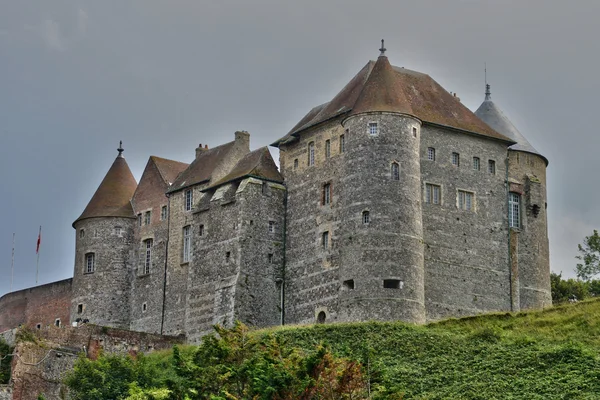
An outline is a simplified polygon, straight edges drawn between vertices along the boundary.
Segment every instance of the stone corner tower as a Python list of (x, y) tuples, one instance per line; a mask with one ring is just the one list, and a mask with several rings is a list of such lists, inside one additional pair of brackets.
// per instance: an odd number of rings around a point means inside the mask
[(118, 155), (82, 214), (73, 224), (76, 231), (76, 245), (73, 280), (73, 291), (70, 314), (71, 322), (87, 321), (98, 325), (129, 329), (130, 260), (130, 253), (135, 221), (131, 200), (137, 185), (125, 159), (122, 154), (123, 150), (120, 145)]
[(511, 276), (511, 292), (513, 310), (543, 308), (551, 306), (549, 251), (547, 224), (546, 169), (549, 161), (533, 147), (491, 99), (490, 85), (486, 84), (485, 100), (475, 112), (477, 116), (495, 130), (517, 142), (508, 148), (508, 218)]
[(382, 42), (381, 53), (374, 65), (351, 111), (342, 123), (346, 131), (348, 145), (343, 167), (346, 178), (341, 186), (344, 214), (342, 219), (340, 237), (345, 250), (341, 253), (340, 279), (343, 283), (339, 301), (339, 320), (351, 321), (368, 320), (402, 320), (417, 323), (425, 323), (424, 290), (424, 255), (420, 177), (420, 142), (421, 120), (416, 117), (398, 76), (386, 57)]

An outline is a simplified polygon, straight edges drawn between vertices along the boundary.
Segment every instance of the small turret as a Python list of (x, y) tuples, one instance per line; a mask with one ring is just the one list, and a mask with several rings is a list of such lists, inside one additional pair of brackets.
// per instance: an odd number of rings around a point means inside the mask
[(82, 214), (72, 225), (76, 230), (76, 248), (73, 283), (73, 293), (71, 309), (71, 322), (88, 321), (95, 324), (123, 328), (129, 328), (129, 289), (130, 285), (129, 248), (133, 235), (135, 220), (131, 200), (137, 186), (136, 182), (122, 154), (123, 148), (119, 145), (118, 155)]

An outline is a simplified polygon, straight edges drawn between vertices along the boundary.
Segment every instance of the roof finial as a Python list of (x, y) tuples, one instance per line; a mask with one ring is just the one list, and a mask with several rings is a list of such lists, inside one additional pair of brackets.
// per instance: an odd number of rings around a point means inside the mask
[(379, 49), (381, 53), (380, 52), (380, 56), (385, 56), (385, 51), (387, 50), (384, 46), (384, 39), (381, 39), (381, 48)]
[(120, 141), (119, 148), (117, 149), (119, 153), (118, 156), (119, 158), (123, 158), (122, 153), (125, 150), (122, 147), (122, 141)]
[(485, 100), (491, 100), (491, 97), (490, 84), (488, 84), (486, 83)]

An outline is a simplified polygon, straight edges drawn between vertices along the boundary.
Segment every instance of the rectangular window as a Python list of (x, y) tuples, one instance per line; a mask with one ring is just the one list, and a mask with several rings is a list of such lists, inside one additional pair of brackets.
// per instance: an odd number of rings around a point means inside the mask
[(166, 205), (161, 207), (161, 220), (166, 220), (168, 216), (168, 210)]
[(378, 123), (376, 122), (370, 122), (368, 125), (368, 130), (370, 135), (377, 135), (378, 133)]
[(393, 162), (391, 166), (391, 176), (392, 180), (394, 180), (398, 181), (399, 179), (399, 164), (395, 162)]
[(369, 224), (370, 222), (370, 215), (369, 211), (363, 211), (362, 216), (362, 220), (363, 224)]
[(459, 153), (453, 152), (452, 154), (451, 161), (453, 166), (459, 167), (460, 163), (460, 157)]
[(145, 247), (146, 251), (145, 256), (144, 270), (144, 274), (149, 274), (150, 272), (151, 265), (152, 261), (152, 252), (153, 240), (149, 239), (145, 241)]
[(330, 232), (326, 231), (322, 233), (322, 245), (323, 249), (328, 249), (329, 247), (329, 233)]
[(204, 234), (204, 226), (203, 224), (199, 226), (199, 230), (198, 234), (199, 236), (203, 236)]
[(479, 171), (480, 169), (480, 159), (477, 157), (473, 157), (473, 170)]
[(295, 159), (294, 162), (294, 170), (298, 169), (298, 165), (299, 165), (298, 159)]
[(430, 146), (427, 150), (427, 159), (430, 161), (435, 161), (435, 148), (431, 147)]
[(121, 237), (123, 232), (122, 227), (118, 226), (117, 225), (114, 229), (114, 231), (115, 235)]
[(231, 253), (232, 252), (228, 251), (226, 253), (226, 262), (229, 262), (231, 258)]
[(272, 264), (273, 262), (273, 255), (274, 254), (270, 253), (268, 255), (268, 263)]
[(440, 204), (441, 202), (441, 195), (440, 197), (441, 190), (441, 186), (437, 185), (426, 183), (425, 188), (425, 203), (430, 204)]
[(308, 146), (308, 166), (313, 166), (315, 163), (315, 153), (314, 142), (310, 142)]
[(329, 184), (325, 184), (323, 187), (323, 205), (329, 205), (331, 202), (331, 185)]
[(268, 226), (268, 232), (270, 233), (274, 233), (275, 231), (275, 222), (273, 221), (269, 221)]
[(191, 226), (187, 226), (183, 228), (183, 261), (184, 262), (189, 262), (191, 258)]
[(400, 280), (394, 279), (384, 279), (383, 283), (383, 287), (389, 289), (399, 289), (401, 288), (401, 284)]
[(472, 211), (473, 210), (474, 202), (474, 193), (460, 190), (458, 192), (458, 208), (464, 210), (468, 211)]
[(150, 225), (151, 221), (151, 211), (148, 211), (144, 213), (144, 224), (146, 225)]
[(95, 254), (93, 253), (87, 253), (85, 256), (85, 272), (88, 273), (93, 273), (95, 270)]
[(345, 280), (343, 283), (343, 285), (344, 289), (349, 290), (354, 290), (355, 287), (354, 280), (352, 279), (348, 280)]
[(325, 143), (325, 156), (326, 158), (330, 158), (331, 154), (331, 145), (330, 140), (326, 140)]
[(137, 218), (138, 226), (142, 226), (142, 215), (141, 213), (137, 215)]
[(192, 209), (193, 199), (193, 192), (191, 189), (185, 191), (185, 196), (184, 207), (185, 211), (189, 211)]
[(415, 127), (412, 128), (413, 133), (413, 137), (416, 138), (417, 136), (417, 128)]
[(518, 193), (510, 192), (509, 195), (509, 226), (515, 228), (520, 228), (520, 196)]
[(488, 160), (488, 172), (491, 174), (495, 174), (496, 171), (495, 162), (494, 160)]
[(344, 153), (345, 151), (345, 136), (343, 133), (339, 138), (339, 151), (340, 153)]
[(78, 304), (77, 308), (77, 312), (78, 314), (82, 314), (83, 312), (83, 304), (79, 303), (81, 304)]

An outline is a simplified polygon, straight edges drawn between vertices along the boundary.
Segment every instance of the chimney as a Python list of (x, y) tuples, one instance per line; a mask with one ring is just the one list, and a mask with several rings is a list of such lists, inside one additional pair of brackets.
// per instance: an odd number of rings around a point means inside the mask
[(201, 142), (198, 147), (195, 149), (196, 153), (196, 160), (204, 151), (208, 150), (208, 145), (204, 145), (206, 146), (203, 148)]
[(236, 131), (235, 134), (235, 140), (236, 146), (242, 146), (247, 149), (249, 150), (249, 142), (250, 134), (246, 131)]

